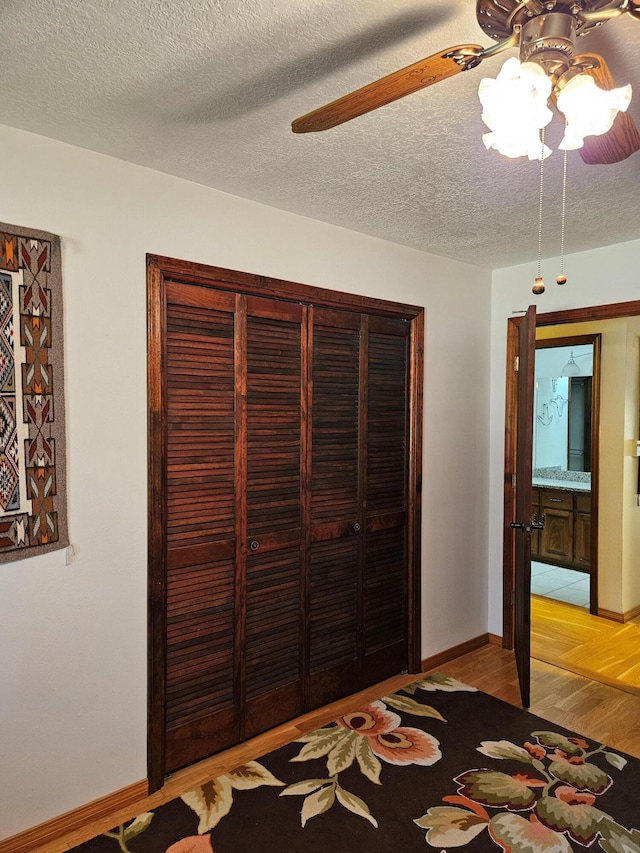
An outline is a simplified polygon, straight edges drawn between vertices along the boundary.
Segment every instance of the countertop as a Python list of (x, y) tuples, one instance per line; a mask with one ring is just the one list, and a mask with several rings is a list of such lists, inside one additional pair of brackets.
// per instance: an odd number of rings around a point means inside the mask
[(555, 479), (549, 478), (534, 478), (532, 480), (532, 486), (537, 487), (553, 488), (565, 491), (591, 493), (591, 484), (587, 482)]

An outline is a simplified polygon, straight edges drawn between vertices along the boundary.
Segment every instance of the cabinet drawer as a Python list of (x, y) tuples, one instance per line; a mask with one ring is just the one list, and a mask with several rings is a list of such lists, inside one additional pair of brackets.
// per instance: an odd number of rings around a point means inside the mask
[(540, 489), (540, 502), (543, 507), (547, 507), (555, 509), (560, 509), (573, 510), (573, 493), (558, 490), (548, 489)]
[(575, 508), (577, 512), (589, 513), (591, 508), (591, 493), (575, 493)]

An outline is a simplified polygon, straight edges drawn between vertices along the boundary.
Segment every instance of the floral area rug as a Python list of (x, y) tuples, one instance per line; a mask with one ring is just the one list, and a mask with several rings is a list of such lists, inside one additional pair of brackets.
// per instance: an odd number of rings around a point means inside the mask
[(423, 853), (448, 850), (547, 853), (601, 849), (609, 853), (640, 853), (640, 762), (559, 727), (447, 677), (435, 674), (425, 677), (394, 694), (357, 708), (329, 725), (216, 779), (75, 849), (84, 853), (322, 853)]

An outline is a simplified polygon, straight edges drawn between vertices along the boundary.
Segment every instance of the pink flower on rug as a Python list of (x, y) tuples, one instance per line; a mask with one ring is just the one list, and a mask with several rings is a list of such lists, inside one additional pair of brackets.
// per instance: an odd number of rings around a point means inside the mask
[(186, 837), (167, 848), (166, 853), (214, 853), (211, 842), (211, 838), (209, 834), (201, 836), (194, 836)]
[(400, 726), (401, 719), (398, 715), (388, 710), (383, 702), (377, 701), (364, 706), (360, 711), (347, 714), (337, 721), (341, 727), (352, 730), (367, 738), (373, 753), (388, 763), (399, 765), (416, 764), (426, 766), (436, 763), (442, 756), (439, 747), (439, 743), (433, 736), (417, 728)]
[(385, 704), (380, 701), (375, 701), (362, 707), (359, 711), (349, 713), (337, 720), (338, 725), (344, 728), (353, 730), (368, 737), (375, 736), (381, 733), (387, 733), (399, 727), (401, 720), (399, 715), (388, 710)]

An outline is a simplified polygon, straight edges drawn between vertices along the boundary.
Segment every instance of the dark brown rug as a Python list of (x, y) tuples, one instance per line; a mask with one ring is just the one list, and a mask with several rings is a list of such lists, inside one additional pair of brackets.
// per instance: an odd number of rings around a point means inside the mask
[(511, 853), (565, 853), (572, 850), (601, 849), (609, 853), (640, 853), (640, 762), (441, 675), (430, 675), (390, 696), (353, 710), (333, 723), (206, 784), (75, 849), (87, 853), (304, 853), (426, 853), (431, 850), (504, 851)]

